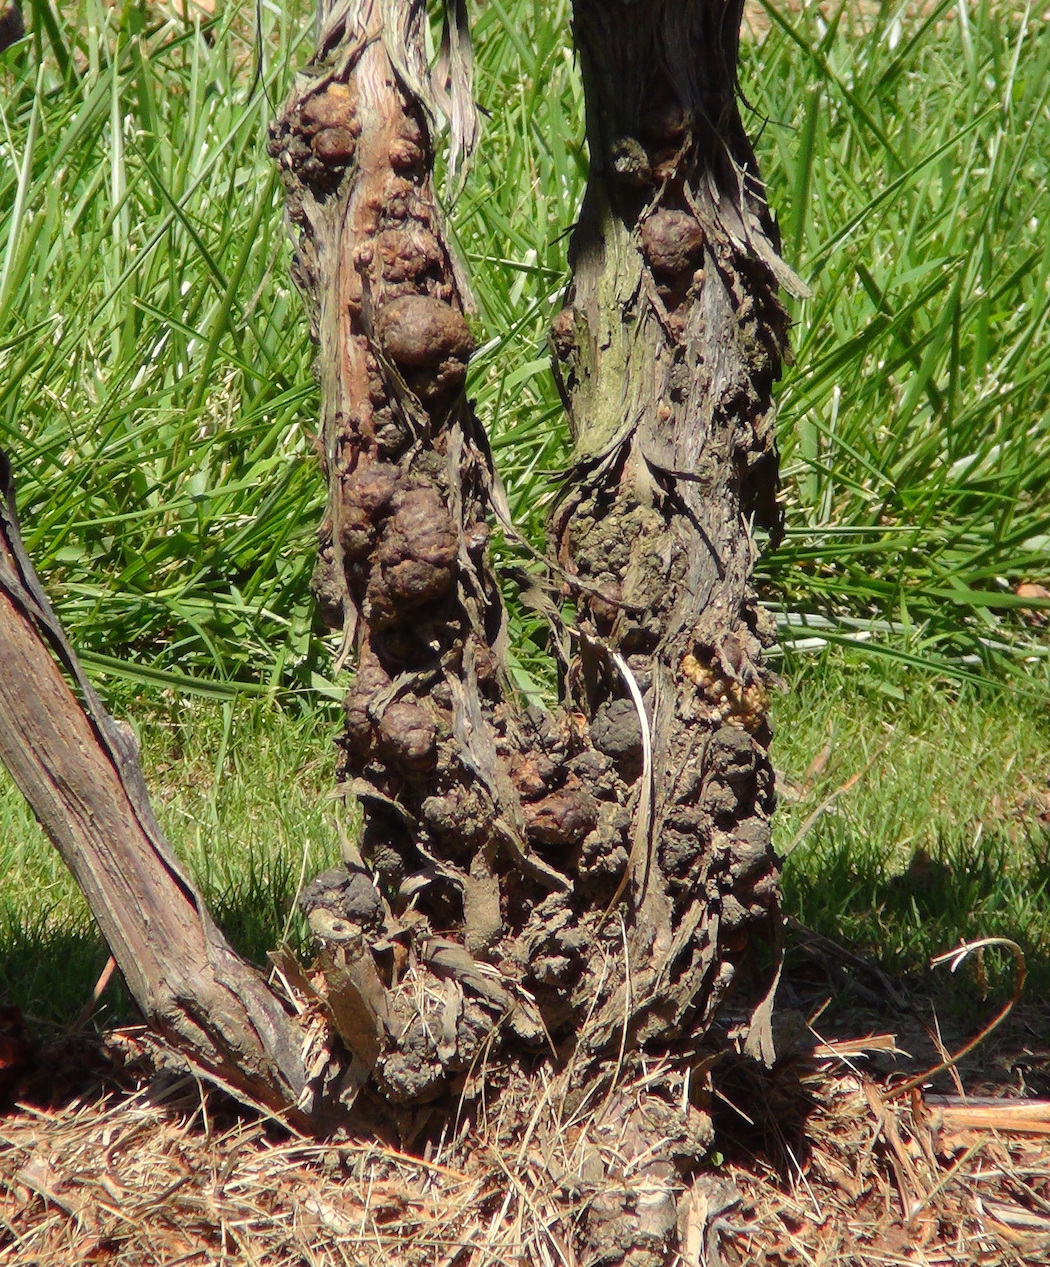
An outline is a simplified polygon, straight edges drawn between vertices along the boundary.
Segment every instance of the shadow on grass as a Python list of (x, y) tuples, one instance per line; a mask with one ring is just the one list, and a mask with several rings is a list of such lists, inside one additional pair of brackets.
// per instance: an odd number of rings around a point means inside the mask
[[(30, 1030), (53, 1034), (69, 1030), (90, 1001), (107, 961), (108, 951), (95, 927), (57, 928), (53, 924), (31, 925), (20, 919), (18, 913), (7, 910), (3, 915), (0, 927), (0, 1002), (20, 1009)], [(98, 1018), (103, 1025), (117, 1025), (136, 1019), (134, 1006), (122, 982), (115, 977), (107, 989), (99, 1009)]]
[[(866, 868), (864, 854), (843, 844), (821, 851), (821, 885), (795, 877), (787, 887), (787, 905), (801, 914), (790, 922), (780, 1010), (794, 1012), (802, 1023), (812, 1017), (815, 1030), (824, 1038), (857, 1038), (872, 1032), (892, 1033), (907, 1056), (877, 1056), (861, 1064), (873, 1076), (911, 1075), (936, 1066), (946, 1052), (955, 1054), (991, 1022), (1017, 987), (1017, 962), (1009, 948), (992, 947), (970, 954), (953, 971), (946, 965), (931, 967), (930, 960), (964, 943), (997, 936), (1017, 943), (1024, 954), (1027, 974), (1023, 996), (1010, 1014), (953, 1071), (940, 1072), (932, 1081), (937, 1091), (952, 1093), (962, 1084), (968, 1093), (1050, 1096), (1050, 938), (1048, 900), (1050, 865), (1045, 837), (1018, 842), (1005, 836), (987, 838), (945, 852), (946, 862), (917, 847), (903, 872), (888, 876), (874, 858)], [(1018, 866), (1019, 849), (1026, 854), (1025, 866)]]
[[(62, 927), (51, 915), (31, 923), (10, 908), (0, 911), (0, 1005), (19, 1008), (31, 1032), (44, 1039), (68, 1034), (89, 1006), (108, 959), (108, 948), (94, 924)], [(286, 939), (297, 952), (307, 953), (301, 919), (287, 920), (294, 902), (297, 878), (289, 872), (277, 876), (271, 888), (265, 891), (252, 884), (241, 893), (228, 894), (209, 904), (210, 912), (239, 955), (262, 968), (267, 964), (267, 952)], [(141, 1016), (119, 972), (115, 972), (86, 1023), (88, 1029), (98, 1031), (140, 1022)]]
[[(750, 1150), (762, 1138), (766, 1155), (777, 1155), (776, 1140), (801, 1149), (811, 1102), (789, 1075), (790, 1063), (812, 1046), (814, 1031), (823, 1039), (858, 1038), (871, 1033), (892, 1033), (908, 1057), (862, 1057), (858, 1067), (878, 1080), (920, 1072), (938, 1063), (937, 1032), (948, 1051), (956, 1051), (983, 1027), (1009, 995), (1013, 981), (1009, 958), (992, 951), (970, 959), (958, 974), (928, 969), (928, 956), (978, 936), (1019, 934), (1014, 922), (1026, 908), (1033, 916), (1029, 932), (1042, 929), (1050, 877), (1045, 845), (1034, 844), (1025, 887), (987, 839), (981, 848), (953, 852), (951, 866), (917, 849), (904, 872), (889, 876), (856, 850), (824, 849), (824, 884), (802, 887), (798, 875), (789, 879), (787, 899), (804, 918), (789, 921), (785, 972), (778, 1003), (778, 1048), (786, 1057), (770, 1081), (750, 1067), (734, 1069), (723, 1086), (727, 1101), (747, 1104), (755, 1129), (743, 1132)], [(93, 925), (61, 928), (53, 912), (31, 925), (12, 910), (0, 910), (0, 1004), (20, 1008), (32, 1036), (44, 1042), (68, 1037), (89, 1003), (109, 955)], [(1050, 1095), (1050, 1030), (1044, 1005), (1050, 974), (1047, 940), (1041, 935), (1027, 946), (1029, 983), (1021, 1008), (959, 1067), (967, 1091)], [(239, 889), (210, 899), (213, 915), (239, 954), (260, 966), (286, 933), (298, 952), (307, 954), (301, 921), (288, 922), (299, 878), (286, 868), (271, 876), (266, 887), (248, 866)], [(85, 1028), (85, 1038), (142, 1019), (118, 972), (112, 978)], [(727, 1139), (740, 1134), (741, 1122), (730, 1108), (718, 1125)], [(954, 1090), (951, 1074), (936, 1078), (937, 1090)]]
[[(896, 859), (864, 830), (864, 822), (845, 815), (822, 823), (813, 843), (791, 858), (785, 871), (786, 953), (774, 1024), (778, 1061), (773, 1071), (723, 1053), (713, 1070), (716, 1095), (712, 1105), (718, 1150), (730, 1161), (749, 1166), (759, 1157), (784, 1179), (805, 1165), (810, 1146), (809, 1122), (815, 1106), (815, 1045), (891, 1035), (897, 1051), (862, 1050), (829, 1071), (866, 1077), (884, 1090), (929, 1073), (922, 1083), (931, 1094), (1050, 1098), (1050, 841), (1040, 824), (1001, 820), (979, 830), (972, 824), (944, 824)], [(991, 948), (968, 956), (954, 973), (946, 966), (931, 968), (930, 959), (964, 943), (997, 936), (1017, 941), (1024, 953), (1028, 979), (1019, 1005), (950, 1070), (933, 1070), (983, 1032), (1013, 994), (1017, 965), (1009, 950)]]
[[(817, 841), (788, 860), (784, 875), (784, 907), (802, 924), (877, 961), (884, 970), (942, 994), (942, 987), (930, 981), (929, 960), (965, 942), (994, 936), (1018, 942), (1026, 958), (1029, 994), (1046, 995), (1050, 986), (1050, 836), (1043, 825), (1004, 821), (951, 824), (924, 834), (907, 854), (892, 856), (883, 843), (868, 841), (863, 821), (851, 823), (847, 817), (825, 821)], [(989, 951), (982, 957), (974, 957), (959, 976), (961, 1001), (973, 1003), (976, 993), (1011, 992), (1015, 978), (1010, 954)], [(950, 975), (939, 971), (941, 981)]]
[[(181, 1085), (188, 1080), (171, 1070), (157, 1070), (138, 1042), (112, 1041), (117, 1030), (142, 1025), (142, 1016), (119, 971), (111, 973), (96, 1003), (92, 1000), (108, 961), (110, 951), (93, 923), (61, 927), (52, 912), (31, 924), (10, 908), (0, 908), (0, 1041), (5, 1033), (16, 1041), (6, 1049), (11, 1058), (7, 1066), (0, 1057), (0, 1116), (16, 1101), (52, 1110), (114, 1092), (124, 1094), (142, 1088), (142, 1075), (147, 1074), (150, 1100), (168, 1098), (172, 1081)], [(278, 945), (284, 935), (297, 953), (306, 954), (301, 920), (287, 921), (296, 887), (289, 872), (265, 895), (252, 885), (238, 899), (228, 893), (209, 908), (237, 953), (264, 969), (268, 950)], [(219, 1093), (212, 1109), (242, 1114), (245, 1110)], [(200, 1097), (192, 1078), (185, 1094)]]

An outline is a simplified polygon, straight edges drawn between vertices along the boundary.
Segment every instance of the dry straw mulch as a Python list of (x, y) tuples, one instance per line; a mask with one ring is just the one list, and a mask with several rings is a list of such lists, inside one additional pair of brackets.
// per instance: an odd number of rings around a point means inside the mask
[(738, 1256), (725, 1255), (726, 1261), (771, 1264), (952, 1264), (1050, 1264), (1050, 1102), (925, 1096), (917, 1090), (900, 1100), (847, 1065), (803, 1078), (813, 1092), (814, 1110), (806, 1122), (806, 1143), (799, 1156), (788, 1156), (785, 1176), (757, 1158), (748, 1168), (730, 1164), (726, 1171), (740, 1194), (740, 1217), (730, 1219), (731, 1242)]
[[(510, 1104), (505, 1094), (452, 1143), (417, 1156), (367, 1139), (319, 1145), (239, 1113), (189, 1076), (169, 1073), (50, 1109), (18, 1104), (0, 1119), (0, 1264), (127, 1264), (394, 1265), (398, 1267), (575, 1267), (582, 1214), (603, 1192), (579, 1179), (589, 1163), (572, 1154), (589, 1142), (583, 1118), (561, 1121), (556, 1137), (541, 1125), (554, 1109), (538, 1079), (531, 1102)], [(769, 1077), (760, 1092), (775, 1124), (773, 1146), (750, 1152), (736, 1144), (679, 1193), (681, 1263), (707, 1267), (753, 1264), (1050, 1264), (1050, 1102), (1026, 1100), (971, 1101), (912, 1092), (903, 1096), (859, 1073), (858, 1052), (892, 1045), (886, 1036), (857, 1044), (819, 1045)], [(599, 1148), (603, 1182), (618, 1192), (646, 1184), (643, 1173), (618, 1173), (616, 1140)], [(130, 1032), (113, 1040), (133, 1055), (143, 1037)], [(645, 1072), (618, 1094), (646, 1095)], [(742, 1121), (753, 1103), (738, 1097), (729, 1113)]]

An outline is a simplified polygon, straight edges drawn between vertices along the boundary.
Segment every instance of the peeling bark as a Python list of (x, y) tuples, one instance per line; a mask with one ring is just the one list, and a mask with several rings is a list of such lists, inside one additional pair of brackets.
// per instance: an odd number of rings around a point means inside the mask
[[(710, 1023), (755, 935), (769, 939), (777, 917), (777, 868), (768, 825), (774, 802), (763, 651), (775, 632), (752, 587), (753, 521), (778, 534), (777, 463), (771, 393), (786, 345), (788, 318), (778, 299), (778, 280), (798, 284), (777, 256), (778, 240), (736, 104), (737, 43), (742, 4), (733, 0), (575, 2), (575, 33), (586, 85), (591, 176), (571, 250), (574, 282), (551, 335), (576, 440), (574, 464), (553, 528), (559, 560), (592, 586), (581, 599), (584, 648), (570, 680), (576, 705), (592, 717), (630, 719), (622, 684), (608, 669), (608, 650), (622, 654), (644, 696), (652, 747), (653, 786), (640, 789), (629, 869), (634, 916), (628, 942), (636, 991), (637, 1041)], [(618, 1024), (616, 1001), (603, 1011), (609, 1027)]]
[[(501, 1026), (530, 1048), (546, 1042), (532, 961), (534, 945), (548, 937), (548, 910), (567, 902), (574, 883), (564, 860), (597, 821), (597, 800), (565, 762), (591, 753), (584, 718), (521, 710), (508, 689), (504, 669), (504, 612), (486, 556), (493, 477), (487, 444), (462, 390), (471, 349), (467, 289), (443, 235), (431, 183), (432, 143), (425, 101), (421, 4), (400, 5), (397, 25), (379, 2), (339, 6), (324, 17), (317, 58), (298, 80), (271, 144), (285, 177), (290, 219), (298, 231), (296, 277), (311, 305), (324, 401), (323, 446), (329, 496), (314, 584), (328, 614), (343, 624), (345, 649), (356, 659), (356, 677), (346, 700), (342, 758), (344, 786), (365, 803), (361, 872), (375, 879), (381, 917), (368, 922), (309, 891), (304, 902), (325, 943), (344, 942), (358, 961), (375, 962), (384, 984), (382, 1039), (375, 1065), (375, 1084), (394, 1103), (423, 1102), (441, 1094), (477, 1060)], [(327, 133), (339, 129), (338, 163), (329, 162)]]
[[(285, 1114), (300, 1126), (323, 1121), (325, 1096), (311, 1093), (301, 1051), (303, 1036), (259, 973), (234, 953), (211, 919), (200, 896), (175, 857), (150, 808), (133, 734), (109, 717), (80, 668), (20, 543), (6, 456), (0, 453), (0, 758), (75, 877), (145, 1019), (196, 1068), (239, 1096)], [(80, 687), (84, 708), (72, 693), (59, 663)]]
[(788, 324), (777, 298), (775, 236), (734, 99), (739, 4), (722, 1), (577, 3), (576, 29), (588, 94), (592, 178), (573, 248), (575, 283), (551, 334), (576, 438), (575, 468), (553, 525), (557, 574), (579, 601), (581, 642), (563, 709), (524, 708), (504, 674), (504, 615), (486, 555), (487, 526), (498, 501), (487, 443), (462, 390), (471, 349), (468, 290), (443, 234), (432, 188), (431, 86), (423, 54), (422, 3), (323, 3), (317, 54), (298, 80), (272, 135), (297, 245), (295, 275), (311, 309), (323, 395), (323, 457), (329, 492), (314, 588), (357, 671), (345, 704), (342, 787), (363, 801), (366, 827), (344, 875), (322, 877), (303, 897), (319, 942), (373, 979), (374, 1042), (368, 1042), (374, 1087), (393, 1104), (426, 1103), (462, 1086), (467, 1071), (497, 1048), (576, 1055), (579, 1075), (625, 1044), (692, 1042), (708, 1028), (756, 937), (774, 939), (778, 875), (768, 832), (773, 790), (761, 649), (773, 633), (750, 588), (753, 515), (775, 527), (776, 460), (770, 399)]

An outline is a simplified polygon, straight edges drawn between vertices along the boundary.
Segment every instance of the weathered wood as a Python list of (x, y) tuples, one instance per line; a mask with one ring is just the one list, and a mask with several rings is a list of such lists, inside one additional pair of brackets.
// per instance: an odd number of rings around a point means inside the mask
[[(322, 6), (317, 55), (298, 80), (274, 132), (271, 150), (281, 163), (297, 245), (295, 274), (311, 310), (323, 396), (323, 457), (330, 490), (314, 589), (356, 663), (342, 744), (344, 786), (362, 799), (365, 811), (360, 865), (343, 885), (325, 880), (307, 894), (310, 920), (324, 943), (342, 943), (347, 958), (377, 983), (375, 1086), (394, 1103), (429, 1101), (454, 1086), (502, 1034), (534, 1049), (573, 1030), (586, 999), (567, 1000), (564, 981), (544, 978), (553, 962), (567, 975), (586, 963), (582, 937), (568, 960), (555, 944), (573, 887), (573, 849), (595, 826), (598, 805), (582, 774), (562, 767), (592, 749), (581, 718), (523, 710), (506, 683), (504, 613), (485, 550), (495, 493), (488, 445), (462, 390), (473, 340), (466, 317), (471, 298), (444, 233), (432, 187), (431, 84), (423, 40), (424, 5), (363, 0)], [(598, 771), (612, 779), (610, 761)]]
[[(132, 732), (109, 717), (81, 670), (20, 542), (6, 457), (0, 451), (0, 757), (81, 888), (135, 1000), (149, 1023), (196, 1067), (236, 1093), (307, 1123), (313, 1104), (296, 1108), (307, 1082), (301, 1056), (302, 1035), (258, 972), (235, 955), (212, 921), (201, 898), (176, 859), (150, 809)], [(78, 684), (84, 705), (74, 695), (58, 662)]]

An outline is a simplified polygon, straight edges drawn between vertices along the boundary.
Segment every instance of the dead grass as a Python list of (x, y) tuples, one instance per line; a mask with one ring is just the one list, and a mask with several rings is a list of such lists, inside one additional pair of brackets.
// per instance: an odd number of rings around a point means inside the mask
[[(0, 1119), (0, 1264), (235, 1264), (430, 1267), (576, 1267), (581, 1216), (608, 1191), (644, 1185), (644, 1173), (617, 1173), (615, 1142), (591, 1138), (603, 1177), (578, 1152), (589, 1131), (586, 1113), (568, 1121), (537, 1078), (530, 1103), (499, 1096), (455, 1141), (414, 1154), (368, 1139), (319, 1144), (240, 1113), (188, 1075), (142, 1073), (143, 1033), (126, 1031), (111, 1038), (111, 1049), (140, 1069), (119, 1088), (91, 1093), (54, 1109), (21, 1104)], [(702, 1267), (805, 1264), (1050, 1264), (1050, 1101), (895, 1094), (893, 1080), (867, 1078), (856, 1063), (863, 1049), (892, 1046), (887, 1036), (865, 1042), (818, 1045), (768, 1077), (763, 1094), (778, 1124), (776, 1147), (751, 1148), (729, 1137), (715, 1142), (727, 1155), (678, 1193), (683, 1251), (677, 1262)], [(646, 1096), (645, 1076), (620, 1089), (628, 1099)], [(553, 1114), (561, 1120), (557, 1139), (540, 1126)]]
[(747, 1167), (731, 1163), (726, 1170), (740, 1195), (737, 1213), (726, 1230), (726, 1261), (771, 1264), (1030, 1264), (1050, 1263), (1050, 1103), (998, 1101), (974, 1104), (963, 1097), (934, 1097), (915, 1092), (901, 1103), (886, 1085), (875, 1085), (845, 1063), (836, 1069), (813, 1070), (801, 1082), (814, 1096), (804, 1154), (790, 1158), (786, 1177), (758, 1157)]
[(767, 1262), (930, 1263), (1042, 1263), (1048, 1261), (1050, 1230), (1046, 1194), (1050, 1155), (1044, 1137), (1017, 1137), (1005, 1130), (937, 1132), (928, 1110), (885, 1108), (875, 1091), (846, 1078), (828, 1100), (806, 1174), (790, 1190), (776, 1194), (768, 1182), (756, 1190), (754, 1174), (740, 1176), (742, 1190), (754, 1194), (755, 1221), (746, 1231), (750, 1243), (764, 1246)]

